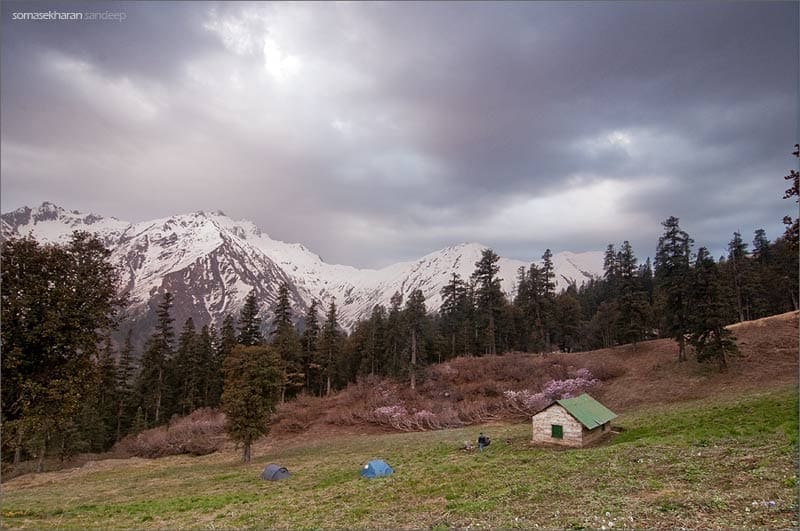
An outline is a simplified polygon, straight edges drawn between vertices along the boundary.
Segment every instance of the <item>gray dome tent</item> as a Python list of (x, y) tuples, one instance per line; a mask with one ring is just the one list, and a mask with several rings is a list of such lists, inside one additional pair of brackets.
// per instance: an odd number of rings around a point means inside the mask
[(272, 463), (267, 465), (260, 475), (261, 479), (266, 480), (272, 481), (276, 481), (288, 478), (290, 474), (287, 468)]

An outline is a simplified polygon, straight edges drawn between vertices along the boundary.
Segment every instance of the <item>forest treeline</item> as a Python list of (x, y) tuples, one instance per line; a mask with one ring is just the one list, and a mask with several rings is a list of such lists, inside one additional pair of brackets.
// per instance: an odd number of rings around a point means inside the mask
[[(429, 312), (422, 291), (394, 294), (388, 307), (376, 305), (368, 318), (355, 323), (347, 335), (340, 326), (336, 301), (313, 301), (304, 315), (293, 315), (287, 284), (282, 285), (268, 323), (261, 323), (262, 307), (252, 290), (238, 316), (226, 315), (219, 328), (189, 319), (177, 328), (171, 315), (173, 295), (164, 292), (158, 306), (156, 327), (141, 352), (135, 352), (130, 330), (118, 347), (111, 339), (112, 330), (125, 327), (118, 314), (126, 301), (117, 294), (118, 276), (102, 243), (87, 233), (76, 232), (67, 246), (40, 244), (31, 238), (9, 239), (2, 242), (2, 458), (4, 465), (37, 458), (40, 468), (45, 457), (106, 450), (123, 437), (204, 407), (220, 407), (229, 417), (229, 434), (249, 451), (249, 442), (269, 429), (265, 420), (276, 403), (301, 394), (326, 395), (368, 374), (404, 380), (413, 389), (424, 374), (424, 366), (457, 357), (500, 354), (511, 351), (537, 352), (591, 350), (655, 338), (668, 336), (677, 342), (679, 361), (693, 353), (700, 361), (713, 361), (724, 371), (729, 356), (736, 352), (735, 342), (725, 325), (798, 309), (798, 273), (797, 220), (786, 217), (786, 233), (771, 243), (762, 228), (755, 231), (751, 245), (737, 231), (728, 243), (726, 254), (716, 260), (670, 217), (663, 224), (654, 259), (641, 262), (628, 241), (606, 247), (603, 276), (556, 292), (551, 250), (546, 250), (540, 263), (518, 269), (515, 294), (501, 291), (497, 254), (486, 248), (469, 279), (454, 273), (441, 291), (442, 305), (436, 313)], [(793, 181), (784, 198), (797, 198), (798, 176), (794, 169), (786, 178)]]

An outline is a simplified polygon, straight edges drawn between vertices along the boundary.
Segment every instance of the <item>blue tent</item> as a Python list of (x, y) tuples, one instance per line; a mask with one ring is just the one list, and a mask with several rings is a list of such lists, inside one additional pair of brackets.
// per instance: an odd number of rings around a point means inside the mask
[(288, 478), (290, 474), (286, 468), (273, 463), (267, 465), (260, 475), (261, 479), (272, 481), (276, 481)]
[(393, 469), (385, 462), (381, 460), (371, 460), (361, 469), (361, 476), (367, 478), (373, 478), (391, 475), (393, 473)]

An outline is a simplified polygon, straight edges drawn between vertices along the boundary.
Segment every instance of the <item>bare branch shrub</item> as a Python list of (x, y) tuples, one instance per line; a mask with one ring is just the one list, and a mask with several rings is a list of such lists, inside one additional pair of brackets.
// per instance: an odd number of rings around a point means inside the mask
[(226, 440), (224, 428), (225, 416), (217, 410), (209, 408), (201, 408), (184, 417), (174, 417), (167, 425), (147, 430), (125, 437), (115, 445), (114, 450), (127, 455), (150, 458), (181, 454), (202, 455), (212, 453), (222, 448)]

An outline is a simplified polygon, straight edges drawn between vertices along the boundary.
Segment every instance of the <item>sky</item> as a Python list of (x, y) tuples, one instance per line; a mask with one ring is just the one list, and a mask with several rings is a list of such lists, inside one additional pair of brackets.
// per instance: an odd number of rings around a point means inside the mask
[[(504, 257), (537, 260), (545, 250), (583, 252), (630, 240), (638, 257), (653, 256), (663, 220), (674, 214), (694, 240), (719, 255), (736, 230), (749, 242), (755, 229), (764, 228), (771, 240), (782, 234), (782, 218), (798, 207), (782, 197), (786, 175), (797, 161), (790, 153), (800, 138), (798, 127), (798, 2), (486, 2), (397, 3), (3, 2), (0, 43), (0, 204), (3, 212), (48, 201), (67, 208), (135, 222), (200, 210), (221, 210), (234, 219), (250, 219), (274, 239), (302, 243), (330, 262), (377, 268), (462, 242), (483, 242)], [(83, 12), (83, 20), (27, 20), (22, 12)]]

